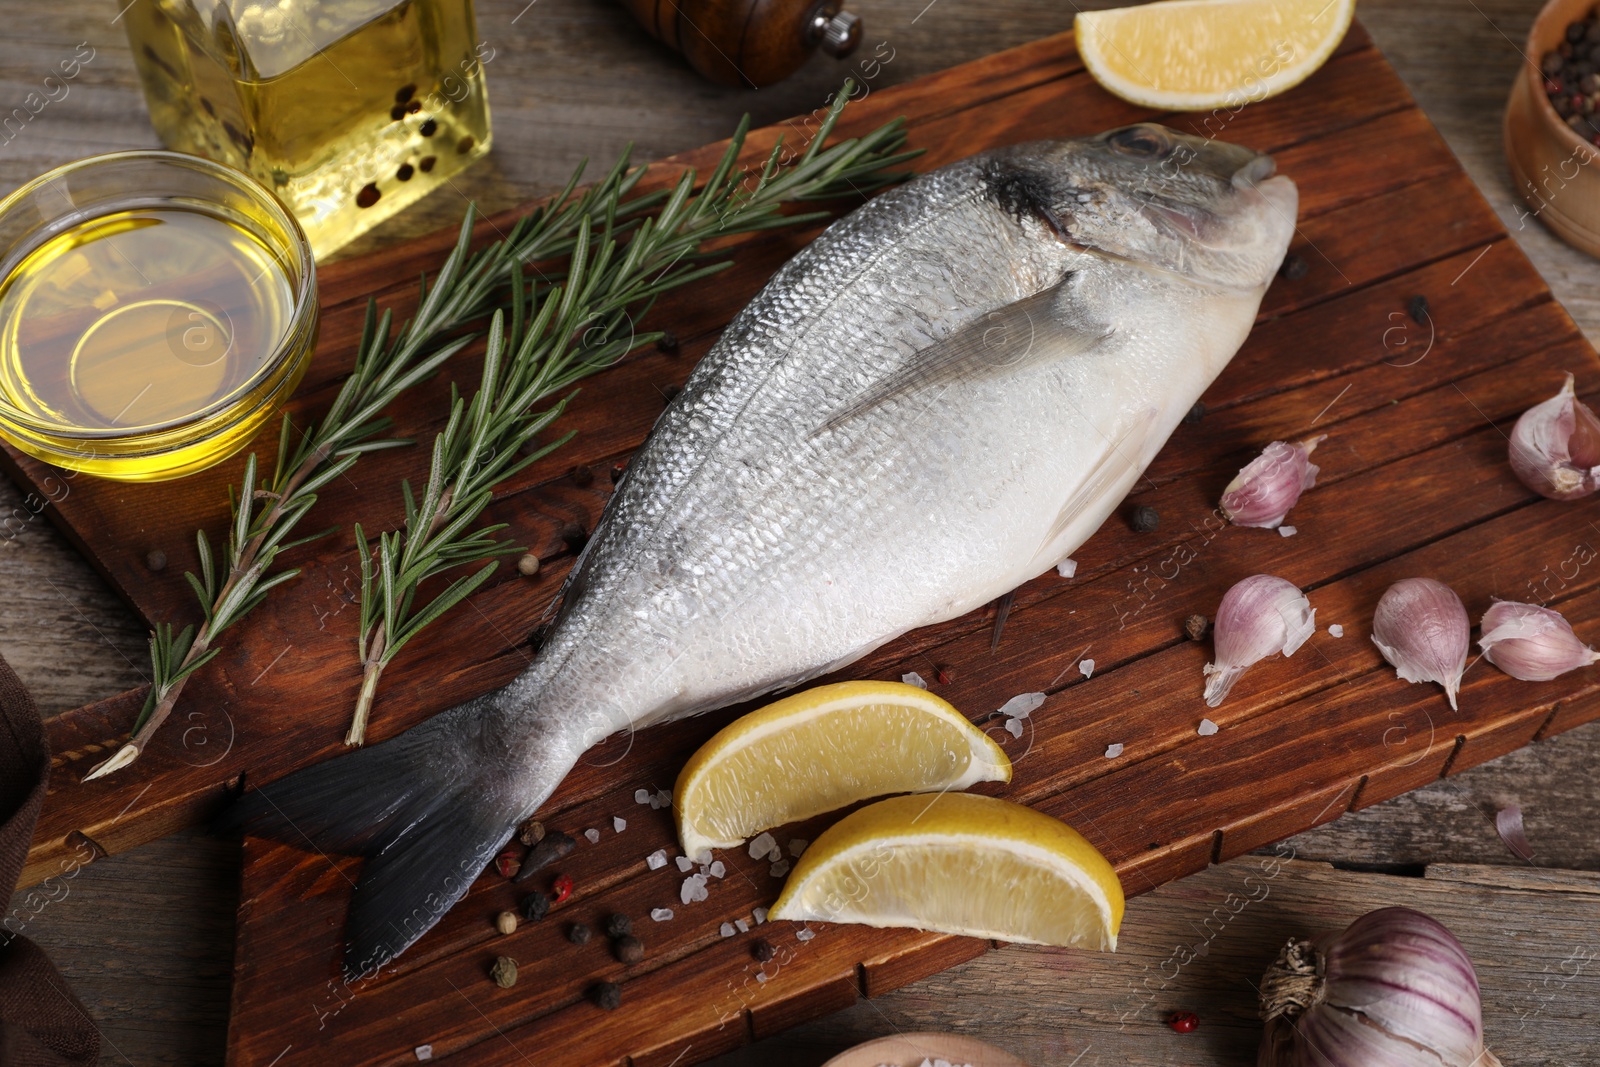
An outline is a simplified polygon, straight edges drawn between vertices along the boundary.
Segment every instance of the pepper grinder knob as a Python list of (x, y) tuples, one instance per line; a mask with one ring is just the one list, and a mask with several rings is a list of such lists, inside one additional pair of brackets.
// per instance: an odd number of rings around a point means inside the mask
[(862, 19), (858, 14), (846, 11), (829, 12), (825, 10), (816, 14), (813, 24), (813, 33), (819, 41), (822, 51), (834, 58), (843, 58), (853, 53), (860, 43), (862, 35)]

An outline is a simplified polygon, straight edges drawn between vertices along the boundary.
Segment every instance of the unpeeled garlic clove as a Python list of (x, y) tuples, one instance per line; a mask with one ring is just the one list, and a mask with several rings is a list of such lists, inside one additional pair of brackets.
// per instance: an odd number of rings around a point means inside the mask
[(1436, 682), (1444, 686), (1451, 708), (1457, 708), (1457, 695), (1470, 643), (1470, 622), (1461, 600), (1448, 586), (1429, 578), (1410, 578), (1392, 584), (1379, 600), (1374, 616), (1372, 639), (1388, 662), (1394, 666), (1400, 678), (1410, 682)]
[(1305, 489), (1314, 487), (1319, 468), (1309, 461), (1310, 454), (1327, 435), (1319, 435), (1294, 444), (1278, 441), (1270, 443), (1261, 454), (1244, 467), (1226, 487), (1220, 502), (1221, 510), (1232, 524), (1245, 527), (1278, 528)]
[(1561, 614), (1549, 608), (1519, 602), (1495, 601), (1482, 617), (1479, 643), (1485, 658), (1506, 674), (1523, 681), (1542, 681), (1552, 679), (1571, 670), (1595, 663), (1600, 655), (1581, 641)]
[(1529, 409), (1519, 418), (1510, 435), (1509, 456), (1512, 469), (1522, 484), (1546, 497), (1561, 500), (1577, 499), (1592, 494), (1600, 487), (1600, 421), (1592, 410), (1576, 398), (1574, 376), (1569, 373), (1561, 390), (1556, 396)]
[(1217, 610), (1214, 622), (1215, 662), (1206, 664), (1204, 671), (1207, 678), (1204, 696), (1207, 706), (1216, 707), (1222, 703), (1233, 685), (1246, 669), (1260, 660), (1281, 652), (1285, 656), (1291, 656), (1315, 630), (1315, 611), (1298, 587), (1284, 579), (1268, 575), (1254, 575), (1235, 584), (1224, 596)]

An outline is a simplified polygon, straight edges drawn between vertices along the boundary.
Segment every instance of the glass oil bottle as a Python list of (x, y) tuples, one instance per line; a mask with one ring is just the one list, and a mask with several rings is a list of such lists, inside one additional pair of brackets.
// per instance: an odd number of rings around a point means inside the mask
[(254, 175), (294, 211), (319, 259), (436, 188), (488, 150), (492, 138), (482, 65), (494, 56), (489, 44), (477, 42), (472, 0), (134, 0), (123, 16), (154, 126), (167, 147), (224, 162)]

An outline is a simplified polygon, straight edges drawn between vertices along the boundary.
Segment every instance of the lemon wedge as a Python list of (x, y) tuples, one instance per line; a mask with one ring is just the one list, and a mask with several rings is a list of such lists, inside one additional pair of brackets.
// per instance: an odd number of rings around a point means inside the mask
[(1158, 109), (1187, 110), (1231, 109), (1283, 92), (1304, 80), (1327, 60), (1347, 31), (1353, 17), (1355, 0), (1169, 0), (1139, 6), (1078, 13), (1074, 22), (1078, 48), (1090, 74), (1111, 93), (1137, 104)]
[(1114, 949), (1124, 909), (1124, 894), (1112, 864), (1075, 830), (1054, 818), (1019, 804), (973, 794), (942, 794), (935, 797), (898, 796), (855, 811), (825, 832), (804, 852), (769, 915), (773, 919), (851, 923), (880, 927), (907, 927), (1022, 943)]
[(830, 811), (859, 800), (892, 793), (963, 789), (981, 781), (1011, 781), (1011, 763), (999, 746), (947, 702), (913, 685), (884, 681), (857, 681), (820, 686), (785, 698), (738, 719), (717, 733), (691, 757), (677, 779), (674, 796), (680, 841), (685, 854), (693, 858), (708, 848), (733, 848), (760, 831)]

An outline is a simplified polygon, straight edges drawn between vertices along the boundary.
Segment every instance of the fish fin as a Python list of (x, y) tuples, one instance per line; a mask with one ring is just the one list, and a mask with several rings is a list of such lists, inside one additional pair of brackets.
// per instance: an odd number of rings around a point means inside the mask
[(863, 413), (909, 392), (957, 383), (1081, 354), (1110, 336), (1110, 329), (1096, 323), (1076, 322), (1070, 292), (1074, 275), (1070, 274), (1057, 285), (987, 313), (955, 330), (952, 334), (916, 352), (910, 362), (860, 394), (828, 418), (811, 436), (831, 430)]
[(365, 855), (346, 923), (344, 967), (348, 979), (370, 976), (414, 942), (460, 899), (534, 806), (517, 783), (519, 764), (461, 757), (460, 732), (481, 727), (484, 699), (445, 712), (395, 738), (301, 770), (248, 792), (223, 814), (219, 825), (313, 851)]
[[(1052, 545), (1101, 495), (1108, 486), (1131, 473), (1136, 476), (1140, 469), (1136, 454), (1130, 454), (1127, 446), (1132, 438), (1148, 432), (1156, 417), (1156, 409), (1146, 408), (1113, 439), (1106, 434), (1108, 446), (1084, 480), (1066, 501), (1041, 543), (1036, 559), (1041, 554), (1055, 551)], [(1074, 545), (1060, 552), (1069, 552), (1078, 546)], [(1057, 563), (1061, 553), (1056, 553)]]

